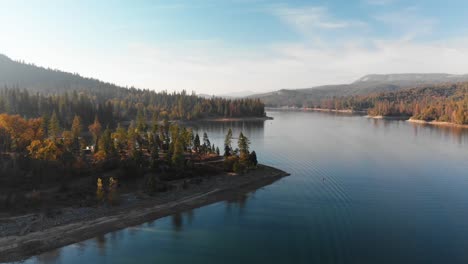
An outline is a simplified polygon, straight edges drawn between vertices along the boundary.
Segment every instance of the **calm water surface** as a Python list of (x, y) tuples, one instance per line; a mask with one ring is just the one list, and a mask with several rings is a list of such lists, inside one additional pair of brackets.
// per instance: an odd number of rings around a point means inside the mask
[(400, 121), (371, 120), (364, 117), (311, 112), (288, 112), (274, 111), (267, 113), (276, 120), (264, 122), (208, 123), (196, 127), (200, 133), (207, 132), (212, 142), (221, 146), (227, 129), (232, 127), (236, 136), (242, 130), (251, 140), (261, 162), (283, 169), (292, 175), (236, 201), (222, 202), (102, 236), (28, 259), (26, 263), (278, 263), (468, 263), (468, 130), (422, 126)]

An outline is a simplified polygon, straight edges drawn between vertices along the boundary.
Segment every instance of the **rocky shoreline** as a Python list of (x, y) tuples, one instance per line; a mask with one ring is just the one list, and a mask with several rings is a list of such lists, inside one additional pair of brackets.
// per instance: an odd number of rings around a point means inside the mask
[(413, 119), (411, 118), (407, 120), (408, 122), (422, 124), (432, 125), (441, 126), (448, 126), (462, 128), (468, 128), (468, 125), (457, 124), (448, 122), (434, 121), (428, 121)]
[(190, 184), (189, 188), (151, 196), (135, 193), (126, 195), (124, 201), (121, 205), (112, 207), (93, 207), (65, 208), (49, 215), (39, 214), (30, 214), (21, 216), (0, 218), (0, 262), (17, 261), (57, 248), (82, 241), (96, 236), (127, 227), (136, 225), (159, 218), (220, 201), (231, 199), (270, 184), (290, 174), (275, 168), (263, 165), (259, 165), (257, 169), (241, 175), (227, 173), (211, 177), (198, 184)]

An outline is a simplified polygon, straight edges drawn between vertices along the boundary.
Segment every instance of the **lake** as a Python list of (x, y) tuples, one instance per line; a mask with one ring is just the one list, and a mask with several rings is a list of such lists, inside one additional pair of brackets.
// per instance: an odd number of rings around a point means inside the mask
[(235, 201), (221, 202), (101, 236), (28, 259), (25, 263), (278, 263), (468, 263), (468, 129), (427, 126), (400, 121), (375, 120), (360, 116), (312, 112), (272, 111), (267, 113), (275, 119), (262, 122), (202, 123), (195, 128), (202, 134), (206, 130), (212, 142), (221, 147), (227, 129), (232, 127), (236, 137), (241, 130), (249, 137), (261, 163), (274, 166), (290, 173), (290, 176)]

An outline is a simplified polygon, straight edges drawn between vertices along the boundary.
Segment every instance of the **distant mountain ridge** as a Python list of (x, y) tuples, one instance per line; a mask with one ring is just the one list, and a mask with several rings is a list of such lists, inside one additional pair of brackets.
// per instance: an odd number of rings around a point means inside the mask
[(354, 83), (384, 82), (406, 84), (413, 85), (416, 83), (426, 84), (429, 83), (440, 83), (456, 81), (466, 81), (468, 78), (468, 74), (461, 75), (440, 73), (422, 73), (424, 74), (416, 73), (407, 73), (405, 74), (373, 74), (367, 75), (355, 81)]
[(235, 92), (232, 92), (224, 94), (217, 95), (218, 97), (227, 98), (236, 98), (247, 97), (256, 94), (255, 92), (247, 90), (243, 91)]
[(0, 55), (0, 113), (17, 114), (27, 118), (45, 116), (50, 117), (55, 113), (60, 124), (70, 127), (75, 115), (82, 119), (84, 124), (89, 125), (97, 118), (113, 128), (119, 122), (127, 122), (140, 118), (147, 120), (154, 117), (175, 120), (193, 120), (205, 118), (224, 118), (265, 117), (264, 104), (257, 100), (246, 99), (204, 98), (193, 93), (158, 91), (146, 89), (126, 88), (95, 79), (83, 77), (79, 75), (46, 68), (11, 60), (4, 55)]
[(468, 74), (463, 75), (459, 75), (439, 73), (406, 73), (404, 74), (372, 74), (364, 76), (354, 82), (349, 84), (329, 85), (320, 86), (302, 89), (284, 89), (272, 92), (248, 96), (248, 98), (259, 98), (268, 106), (296, 106), (300, 107), (305, 106), (313, 106), (319, 104), (321, 100), (334, 97), (341, 97), (355, 95), (365, 95), (374, 93), (394, 91), (403, 89), (416, 87), (421, 85), (463, 82), (468, 81)]
[(255, 92), (249, 91), (238, 91), (240, 92), (236, 92), (221, 94), (211, 94), (213, 95), (207, 94), (198, 94), (198, 96), (200, 96), (204, 98), (218, 97), (219, 98), (232, 99), (241, 98), (256, 94)]
[[(394, 91), (426, 85), (445, 83), (468, 82), (468, 74), (462, 75), (435, 73), (424, 74), (416, 73), (409, 73), (405, 74), (372, 74), (364, 76), (351, 84), (328, 85), (302, 89), (284, 89), (272, 92), (252, 95), (251, 91), (235, 92), (214, 97), (218, 97), (232, 99), (241, 97), (261, 99), (267, 106), (312, 106), (320, 104), (321, 100), (334, 97), (341, 97), (353, 95), (365, 95), (382, 92)], [(44, 94), (60, 94), (72, 91), (83, 91), (107, 98), (127, 96), (131, 90), (114, 84), (58, 70), (41, 67), (31, 64), (27, 64), (13, 60), (4, 55), (0, 54), (0, 88), (6, 87), (14, 87)], [(203, 98), (210, 98), (214, 96), (199, 94)]]
[(73, 91), (83, 91), (100, 94), (114, 95), (127, 93), (128, 89), (111, 83), (105, 82), (92, 78), (85, 77), (75, 74), (54, 69), (46, 68), (21, 62), (15, 61), (4, 55), (0, 54), (0, 88), (6, 87), (24, 89), (34, 92), (39, 92), (45, 94), (60, 94)]

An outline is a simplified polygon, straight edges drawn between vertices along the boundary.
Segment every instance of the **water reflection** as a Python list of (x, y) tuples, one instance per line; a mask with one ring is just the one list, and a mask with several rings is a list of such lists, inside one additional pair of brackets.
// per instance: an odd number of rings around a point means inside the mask
[(43, 264), (54, 263), (58, 263), (60, 259), (61, 255), (61, 249), (57, 249), (50, 251), (40, 255), (36, 257), (37, 263)]
[(95, 238), (96, 246), (100, 255), (103, 256), (107, 255), (106, 254), (106, 241), (107, 243), (106, 235), (102, 234), (103, 235), (99, 235)]
[(414, 137), (417, 137), (418, 136), (419, 126), (417, 124), (413, 124), (413, 133)]
[(245, 208), (247, 204), (248, 199), (252, 196), (253, 196), (255, 192), (254, 192), (250, 194), (240, 194), (231, 197), (225, 201), (227, 207), (231, 207), (231, 205), (236, 205), (241, 209)]
[[(466, 128), (457, 127), (453, 126), (439, 126), (427, 124), (410, 123), (416, 130), (419, 128), (423, 128), (428, 131), (432, 134), (438, 137), (443, 138), (446, 140), (450, 140), (451, 139), (458, 144), (463, 144), (467, 142), (468, 136), (468, 129)], [(416, 131), (415, 136), (417, 136), (418, 135)]]
[(421, 123), (414, 123), (406, 121), (396, 120), (375, 119), (369, 118), (369, 123), (370, 121), (374, 129), (378, 130), (381, 129), (386, 129), (397, 128), (403, 125), (411, 127), (414, 138), (425, 136), (420, 133), (428, 134), (438, 139), (445, 141), (449, 140), (456, 143), (460, 145), (468, 143), (468, 128), (465, 128), (453, 126), (440, 126)]
[(182, 214), (180, 213), (175, 213), (175, 214), (171, 216), (172, 224), (174, 231), (178, 232), (182, 230), (183, 225), (183, 221)]
[[(263, 138), (265, 125), (265, 122), (271, 122), (271, 120), (267, 120), (265, 121), (244, 121), (222, 122), (202, 122), (199, 124), (189, 124), (188, 126), (193, 128), (196, 133), (201, 134), (204, 132), (207, 132), (209, 137), (217, 142), (222, 139), (224, 139), (224, 136), (231, 127), (235, 139), (242, 131), (247, 137)], [(217, 143), (218, 145), (221, 143)]]
[(230, 198), (225, 201), (226, 207), (226, 212), (232, 212), (233, 207), (235, 208), (239, 208), (239, 214), (242, 215), (247, 204), (247, 201), (254, 195), (254, 191), (253, 193), (247, 194), (243, 193), (239, 193), (238, 195), (230, 197)]
[(187, 219), (188, 224), (192, 224), (192, 223), (194, 219), (194, 211), (191, 209), (188, 210), (184, 213)]

